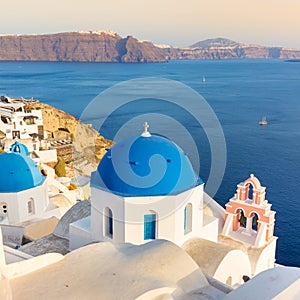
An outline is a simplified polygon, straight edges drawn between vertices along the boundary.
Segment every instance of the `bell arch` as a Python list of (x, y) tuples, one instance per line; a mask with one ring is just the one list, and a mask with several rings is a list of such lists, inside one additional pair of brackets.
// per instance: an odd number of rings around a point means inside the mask
[(253, 212), (249, 214), (250, 219), (251, 217), (252, 223), (252, 230), (257, 231), (258, 231), (259, 227), (259, 214), (255, 212)]
[[(268, 243), (273, 239), (275, 218), (275, 212), (271, 210), (271, 205), (265, 198), (265, 187), (261, 186), (259, 181), (252, 173), (249, 178), (243, 182), (237, 185), (237, 190), (235, 194), (226, 205), (225, 224), (223, 230), (223, 235), (231, 235), (233, 232), (236, 239), (240, 233), (241, 240), (245, 240), (244, 236), (248, 236), (248, 243), (251, 243), (255, 247), (260, 247)], [(253, 188), (253, 196), (249, 195), (249, 188)]]

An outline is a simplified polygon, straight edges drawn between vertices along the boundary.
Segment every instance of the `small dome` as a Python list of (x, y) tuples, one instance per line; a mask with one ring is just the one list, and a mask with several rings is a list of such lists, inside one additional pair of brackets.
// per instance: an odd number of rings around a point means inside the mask
[(41, 185), (44, 181), (46, 177), (42, 176), (40, 170), (38, 166), (33, 160), (22, 154), (13, 152), (15, 153), (4, 153), (0, 154), (0, 193), (10, 193), (22, 191), (28, 189)]
[(157, 135), (152, 135), (145, 131), (141, 136), (136, 136), (125, 139), (119, 142), (108, 151), (102, 159), (98, 167), (97, 171), (92, 174), (91, 185), (124, 196), (155, 196), (173, 194), (177, 194), (203, 183), (203, 181), (196, 175), (188, 158), (184, 152), (176, 144), (165, 138)]
[(18, 142), (17, 140), (15, 143), (11, 145), (10, 150), (10, 152), (15, 153), (20, 153), (24, 155), (29, 155), (30, 152), (29, 151), (26, 145), (23, 144)]

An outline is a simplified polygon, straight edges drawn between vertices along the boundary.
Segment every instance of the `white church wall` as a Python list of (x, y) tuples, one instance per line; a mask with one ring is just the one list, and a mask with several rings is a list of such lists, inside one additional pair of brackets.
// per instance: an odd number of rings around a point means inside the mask
[[(202, 237), (213, 241), (217, 241), (218, 229), (218, 222), (217, 218), (213, 217), (203, 223), (203, 191), (204, 185), (200, 185), (177, 195), (157, 196), (125, 197), (118, 196), (106, 191), (92, 187), (91, 230), (93, 239), (101, 241), (126, 242), (136, 244), (143, 244), (150, 240), (144, 236), (145, 225), (144, 222), (144, 216), (150, 214), (156, 215), (155, 230), (155, 239), (165, 239), (171, 241), (180, 246), (189, 239), (195, 237)], [(106, 224), (105, 209), (110, 209), (113, 219), (113, 234), (106, 234)], [(187, 207), (189, 207), (189, 216), (185, 216)], [(186, 226), (190, 226), (188, 231)]]
[[(6, 203), (7, 207), (7, 215), (9, 220), (9, 224), (14, 224), (35, 218), (43, 216), (48, 202), (45, 198), (45, 191), (47, 191), (47, 182), (45, 181), (42, 185), (37, 187), (15, 193), (0, 193), (0, 203)], [(31, 210), (28, 203), (28, 202), (32, 199)], [(3, 209), (1, 210), (3, 215)]]
[[(146, 242), (149, 240), (144, 240), (144, 215), (154, 213), (157, 215), (156, 228), (156, 239), (164, 239), (169, 240), (178, 245), (182, 245), (187, 239), (198, 235), (203, 224), (202, 216), (203, 190), (203, 184), (190, 190), (176, 195), (140, 197), (129, 197), (125, 198), (125, 242), (129, 242), (135, 244), (141, 244)], [(192, 230), (185, 234), (184, 223), (184, 211), (187, 204), (192, 205)]]
[(261, 252), (256, 260), (257, 255), (253, 256), (249, 255), (250, 261), (252, 268), (252, 276), (254, 276), (263, 271), (272, 268), (274, 268), (275, 262), (275, 258), (276, 246), (277, 238), (275, 238), (266, 246), (265, 246), (263, 250), (259, 249), (252, 249), (252, 251), (256, 251)]
[(84, 218), (70, 224), (69, 227), (69, 234), (70, 238), (69, 241), (69, 250), (73, 250), (88, 244), (92, 242), (91, 231), (91, 216)]
[(20, 218), (21, 218), (18, 206), (18, 200), (16, 194), (17, 193), (0, 193), (1, 214), (3, 216), (7, 216), (7, 217), (9, 221), (8, 223), (11, 224), (18, 222), (19, 222)]
[[(93, 187), (91, 189), (92, 198), (91, 213), (91, 223), (92, 237), (94, 240), (103, 241), (124, 242), (125, 237), (124, 236), (124, 199), (121, 197)], [(113, 222), (113, 233), (111, 237), (105, 234), (105, 230), (104, 226), (105, 216), (104, 217), (105, 208), (109, 208), (112, 212)]]
[[(42, 218), (45, 213), (48, 197), (45, 192), (48, 190), (47, 181), (46, 181), (40, 186), (38, 186), (34, 188), (23, 191), (21, 194), (18, 193), (19, 210), (21, 219), (20, 220), (20, 221), (29, 220), (27, 219), (37, 218), (41, 217)], [(28, 202), (31, 198), (33, 201), (32, 208), (31, 212)], [(45, 198), (46, 195), (46, 200)]]
[(243, 278), (241, 278), (245, 275), (251, 277), (251, 268), (249, 260), (247, 255), (243, 251), (239, 250), (232, 250), (224, 257), (215, 272), (213, 277), (221, 282), (232, 286), (244, 283)]
[[(156, 239), (166, 239), (170, 240), (174, 239), (175, 229), (175, 221), (174, 214), (168, 214), (168, 210), (169, 211), (173, 212), (176, 208), (174, 196), (152, 196), (147, 197), (143, 196), (144, 197), (129, 197), (125, 198), (125, 221), (126, 219), (125, 227), (125, 242), (129, 242), (135, 244), (142, 244), (150, 240), (144, 240), (144, 215), (149, 214), (156, 214)], [(166, 208), (166, 203), (169, 205)]]
[(203, 227), (200, 229), (198, 237), (209, 240), (214, 242), (218, 242), (218, 233), (219, 219), (213, 216), (211, 216), (203, 215)]
[[(203, 226), (203, 190), (204, 186), (203, 184), (194, 188), (179, 195), (180, 196), (179, 201), (181, 201), (181, 206), (177, 205), (178, 209), (175, 212), (176, 220), (175, 227), (175, 231), (176, 235), (174, 241), (177, 245), (181, 246), (183, 244), (189, 239), (197, 236), (198, 238)], [(192, 230), (185, 230), (184, 225), (185, 213), (185, 209), (187, 205), (191, 205), (192, 209), (192, 221), (190, 225)], [(188, 222), (188, 220), (185, 221)]]

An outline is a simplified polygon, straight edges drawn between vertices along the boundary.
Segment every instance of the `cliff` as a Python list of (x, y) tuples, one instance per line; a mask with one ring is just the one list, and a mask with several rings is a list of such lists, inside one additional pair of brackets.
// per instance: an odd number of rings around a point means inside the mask
[(243, 44), (230, 40), (222, 38), (204, 40), (194, 44), (189, 47), (174, 47), (166, 45), (155, 45), (149, 41), (141, 41), (131, 36), (123, 38), (115, 32), (107, 31), (85, 31), (83, 32), (70, 32), (53, 34), (35, 35), (0, 35), (0, 61), (56, 61), (79, 62), (123, 62), (127, 63), (162, 62), (169, 60), (194, 59), (224, 59), (247, 58), (271, 58), (294, 59), (300, 58), (300, 50), (277, 47), (266, 47), (258, 45)]
[(74, 171), (76, 170), (80, 173), (84, 173), (88, 175), (90, 171), (95, 170), (100, 160), (106, 152), (105, 148), (110, 148), (114, 143), (110, 140), (106, 139), (88, 124), (81, 123), (80, 121), (73, 116), (61, 110), (59, 110), (49, 105), (35, 101), (26, 101), (26, 106), (32, 109), (41, 109), (43, 118), (44, 129), (48, 134), (50, 140), (73, 140), (72, 144), (65, 147), (62, 146), (58, 147), (58, 154), (66, 161), (68, 168), (68, 175), (74, 175)]
[(196, 43), (189, 47), (185, 48), (173, 48), (165, 49), (166, 55), (169, 59), (174, 59), (176, 56), (176, 59), (224, 59), (263, 58), (284, 59), (291, 58), (295, 59), (300, 57), (300, 50), (295, 49), (291, 49), (280, 47), (267, 47), (258, 45), (246, 44), (239, 43), (228, 39), (220, 38), (214, 39), (209, 39), (202, 41)]
[(143, 43), (130, 36), (123, 38), (116, 33), (104, 31), (91, 31), (87, 32), (73, 32), (53, 34), (37, 35), (4, 35), (0, 36), (0, 61), (55, 61), (100, 62), (159, 62), (165, 60), (161, 51), (150, 42)]

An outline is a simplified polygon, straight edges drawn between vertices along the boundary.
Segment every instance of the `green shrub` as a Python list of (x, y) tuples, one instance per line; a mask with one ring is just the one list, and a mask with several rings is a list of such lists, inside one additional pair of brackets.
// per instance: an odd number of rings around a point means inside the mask
[(58, 177), (65, 177), (66, 175), (66, 165), (63, 159), (59, 156), (57, 157), (58, 161), (54, 169), (55, 169), (55, 172)]

